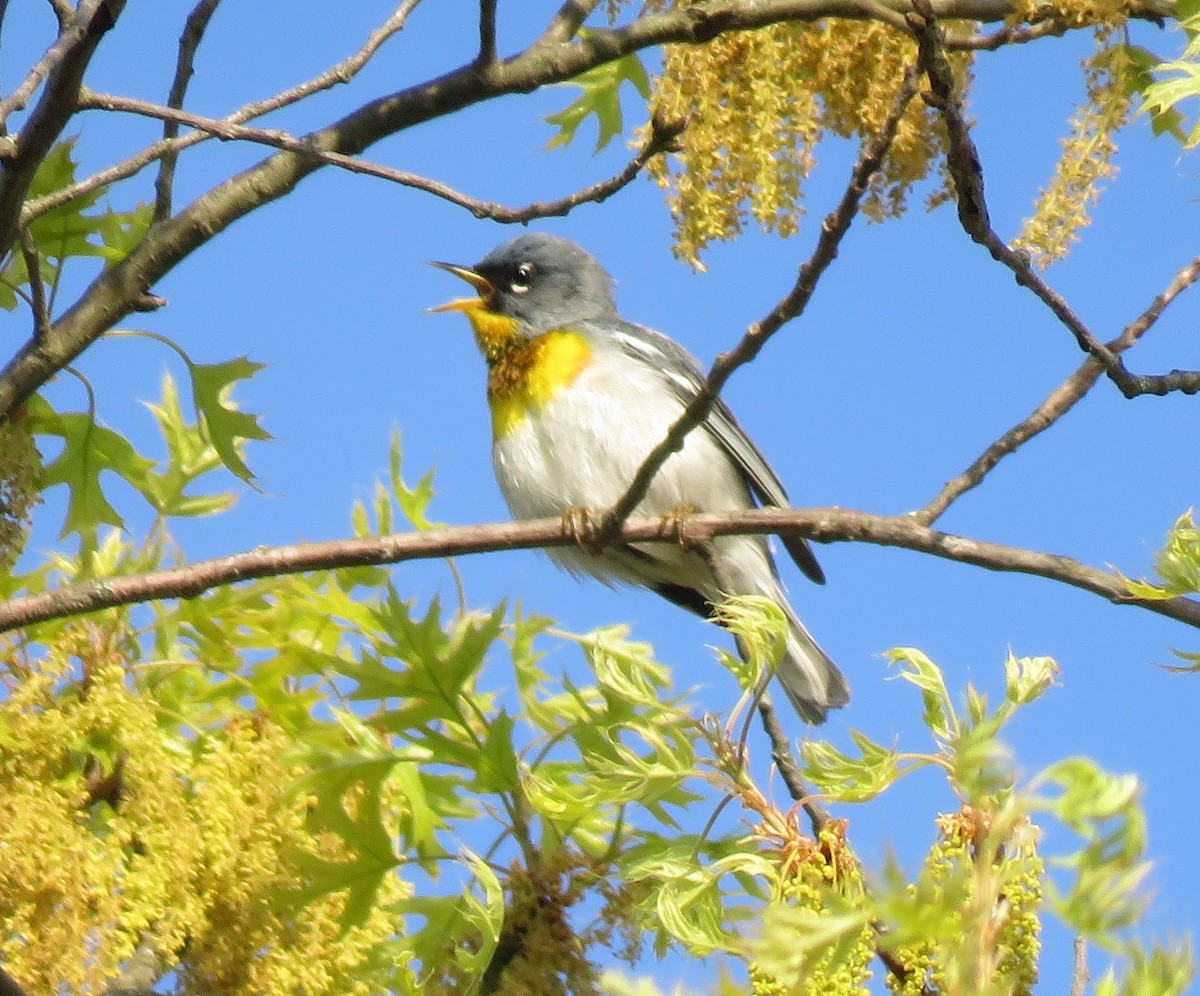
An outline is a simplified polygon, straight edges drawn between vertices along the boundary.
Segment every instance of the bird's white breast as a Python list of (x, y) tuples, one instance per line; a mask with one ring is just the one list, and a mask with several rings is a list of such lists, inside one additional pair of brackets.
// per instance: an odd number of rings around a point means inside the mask
[[(655, 372), (621, 354), (607, 354), (584, 370), (570, 386), (551, 397), (538, 414), (494, 442), (493, 455), (496, 478), (515, 519), (557, 516), (569, 509), (585, 508), (598, 514), (618, 500), (647, 455), (663, 438), (684, 409)], [(666, 515), (686, 502), (700, 510), (715, 511), (748, 505), (746, 487), (727, 455), (701, 426), (688, 434), (682, 451), (667, 459), (637, 512), (650, 515)]]

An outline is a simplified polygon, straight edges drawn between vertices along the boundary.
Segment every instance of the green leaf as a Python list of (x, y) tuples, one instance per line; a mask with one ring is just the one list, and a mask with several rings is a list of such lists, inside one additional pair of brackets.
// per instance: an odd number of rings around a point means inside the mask
[(874, 798), (893, 784), (904, 773), (896, 750), (879, 745), (859, 731), (851, 730), (850, 734), (861, 754), (857, 758), (840, 751), (827, 741), (805, 740), (801, 748), (804, 765), (804, 777), (826, 796), (841, 802), (863, 802)]
[(578, 86), (582, 91), (579, 97), (565, 108), (543, 119), (559, 129), (546, 146), (551, 149), (572, 143), (579, 126), (590, 116), (595, 114), (599, 130), (595, 151), (600, 151), (616, 136), (622, 133), (624, 125), (620, 101), (620, 88), (626, 81), (633, 85), (644, 100), (649, 99), (650, 89), (647, 72), (635, 52), (626, 56), (590, 69), (573, 78), (567, 85)]
[(195, 403), (202, 427), (225, 467), (246, 483), (254, 481), (254, 476), (242, 458), (239, 443), (245, 440), (267, 440), (273, 437), (259, 425), (257, 415), (241, 411), (228, 400), (235, 382), (248, 379), (265, 367), (242, 356), (219, 364), (191, 364), (190, 369)]
[(97, 220), (96, 230), (102, 242), (100, 253), (109, 263), (119, 262), (139, 243), (148, 231), (153, 220), (153, 205), (146, 202), (127, 212), (118, 212), (108, 209)]
[(1180, 140), (1185, 151), (1200, 145), (1200, 114), (1190, 132), (1184, 132), (1184, 113), (1177, 106), (1200, 96), (1200, 27), (1200, 14), (1193, 0), (1186, 0), (1179, 8), (1180, 23), (1189, 37), (1189, 41), (1181, 59), (1159, 62), (1143, 50), (1134, 50), (1131, 55), (1134, 77), (1134, 90), (1142, 94), (1144, 100), (1138, 112), (1149, 114), (1155, 135), (1168, 133)]
[(1160, 600), (1200, 593), (1200, 529), (1194, 522), (1193, 514), (1190, 509), (1178, 519), (1168, 534), (1164, 547), (1155, 553), (1155, 571), (1159, 579), (1158, 583), (1125, 579), (1131, 593), (1138, 598)]
[[(421, 476), (414, 488), (409, 488), (402, 478), (401, 437), (399, 431), (394, 431), (391, 438), (389, 450), (389, 468), (392, 494), (404, 515), (417, 530), (427, 530), (439, 525), (430, 521), (426, 516), (426, 511), (434, 495), (432, 469)], [(380, 517), (381, 531), (391, 532), (390, 515), (384, 523), (384, 514), (381, 508)]]
[(1005, 662), (1005, 679), (1007, 700), (1015, 705), (1025, 705), (1038, 699), (1054, 682), (1060, 672), (1057, 663), (1050, 657), (1016, 658), (1011, 652)]
[(163, 379), (161, 404), (146, 404), (157, 422), (167, 448), (167, 463), (162, 473), (148, 473), (143, 494), (161, 516), (198, 516), (215, 514), (229, 508), (237, 498), (232, 493), (224, 492), (201, 495), (188, 494), (187, 490), (196, 480), (222, 466), (220, 458), (197, 424), (186, 423), (179, 402), (177, 389), (173, 378), (168, 373)]
[(896, 648), (885, 654), (890, 660), (903, 666), (899, 676), (920, 689), (924, 706), (924, 724), (942, 744), (951, 744), (961, 734), (961, 724), (946, 686), (942, 672), (924, 653), (913, 648)]
[(153, 461), (141, 456), (125, 437), (96, 423), (93, 417), (84, 413), (57, 413), (38, 395), (28, 402), (29, 425), (34, 434), (59, 437), (64, 443), (63, 451), (43, 470), (43, 487), (48, 488), (61, 484), (69, 489), (68, 511), (60, 537), (76, 532), (83, 536), (93, 534), (102, 523), (124, 528), (123, 521), (104, 493), (99, 476), (106, 471), (114, 472), (140, 491), (147, 490), (149, 472), (155, 466)]
[(514, 720), (506, 712), (502, 712), (489, 722), (483, 747), (479, 754), (476, 770), (478, 774), (477, 783), (480, 790), (487, 792), (508, 792), (517, 787), (519, 781), (518, 760), (513, 741)]
[(774, 904), (766, 910), (761, 937), (755, 943), (755, 967), (769, 975), (780, 989), (798, 987), (820, 962), (838, 966), (846, 961), (871, 917), (869, 910), (819, 911), (804, 907)]

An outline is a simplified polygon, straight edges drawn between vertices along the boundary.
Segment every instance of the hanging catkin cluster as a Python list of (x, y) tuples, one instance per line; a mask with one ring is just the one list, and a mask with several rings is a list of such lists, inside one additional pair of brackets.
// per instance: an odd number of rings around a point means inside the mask
[[(651, 166), (655, 179), (669, 190), (668, 200), (676, 222), (676, 254), (694, 264), (709, 242), (737, 237), (750, 219), (763, 229), (786, 236), (796, 233), (803, 210), (802, 186), (815, 164), (815, 147), (826, 135), (862, 139), (874, 136), (887, 117), (905, 69), (914, 62), (915, 44), (892, 26), (875, 22), (780, 23), (758, 30), (725, 34), (702, 46), (668, 46), (652, 103), (659, 119), (687, 121), (680, 153), (671, 159), (660, 158)], [(913, 101), (901, 121), (884, 168), (873, 178), (863, 211), (876, 221), (902, 212), (911, 187), (934, 169), (945, 145), (939, 116), (921, 101)], [(961, 82), (969, 74), (969, 54), (951, 56)]]

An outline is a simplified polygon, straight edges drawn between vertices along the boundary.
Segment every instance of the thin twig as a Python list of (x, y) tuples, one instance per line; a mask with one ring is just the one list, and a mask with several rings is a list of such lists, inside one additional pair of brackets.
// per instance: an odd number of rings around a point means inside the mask
[(479, 0), (480, 13), (479, 20), (479, 28), (480, 46), (478, 61), (482, 64), (490, 64), (495, 62), (497, 57), (496, 36), (496, 20), (497, 0)]
[(1042, 38), (1062, 36), (1075, 27), (1067, 18), (1049, 18), (1035, 24), (1017, 24), (1007, 25), (989, 34), (949, 39), (945, 40), (947, 48), (958, 50), (981, 51), (993, 51), (1008, 45), (1028, 43)]
[(817, 802), (815, 797), (802, 778), (798, 764), (792, 752), (790, 741), (779, 720), (769, 696), (763, 694), (758, 703), (758, 711), (771, 745), (772, 757), (791, 798), (802, 806), (809, 818), (814, 838), (818, 835), (830, 818), (830, 814)]
[[(25, 122), (14, 144), (15, 151), (8, 155), (0, 172), (0, 257), (6, 252), (18, 238), (24, 202), (37, 170), (77, 108), (77, 100), (84, 73), (102, 38), (114, 25), (125, 4), (125, 0), (81, 0), (75, 19), (64, 29), (44, 61), (46, 72), (40, 97)], [(10, 110), (3, 110), (0, 116), (1, 125)]]
[[(262, 548), (207, 561), (142, 574), (80, 582), (0, 603), (0, 632), (88, 612), (170, 598), (194, 598), (216, 587), (253, 579), (334, 569), (527, 548), (551, 548), (575, 543), (558, 517)], [(933, 530), (906, 516), (883, 516), (839, 508), (791, 509), (768, 508), (690, 515), (683, 526), (657, 517), (630, 519), (621, 527), (615, 542), (702, 542), (716, 536), (739, 534), (793, 534), (819, 542), (859, 542), (907, 549), (986, 569), (1039, 576), (1087, 591), (1120, 605), (1132, 605), (1200, 629), (1200, 599), (1178, 597), (1154, 601), (1131, 597), (1125, 579), (1062, 556), (997, 544)]]
[[(175, 75), (168, 96), (168, 107), (182, 108), (188, 86), (194, 71), (194, 57), (206, 31), (212, 16), (221, 0), (199, 0), (187, 17), (180, 39)], [(156, 223), (165, 220), (171, 213), (173, 183), (179, 151), (173, 148), (162, 157), (155, 185), (155, 204), (153, 218)], [(179, 123), (174, 121), (165, 121), (163, 128), (163, 140), (169, 141), (178, 135)]]
[(0, 101), (0, 128), (4, 127), (11, 114), (26, 107), (29, 99), (41, 84), (80, 43), (96, 13), (106, 0), (84, 0), (74, 12), (70, 22), (62, 27), (55, 40), (30, 70), (22, 82), (5, 98)]
[(922, 97), (942, 114), (948, 133), (947, 167), (953, 179), (960, 223), (971, 239), (986, 248), (991, 256), (1010, 270), (1018, 282), (1036, 295), (1074, 336), (1081, 350), (1098, 360), (1107, 375), (1128, 399), (1145, 394), (1163, 395), (1174, 392), (1192, 394), (1200, 392), (1200, 371), (1173, 370), (1162, 375), (1135, 375), (1127, 369), (1119, 354), (1100, 341), (1062, 297), (1039, 276), (1027, 258), (1004, 243), (991, 226), (986, 205), (982, 170), (976, 148), (970, 136), (941, 33), (938, 28), (930, 0), (913, 0), (914, 12), (905, 18), (918, 43), (920, 67), (929, 80), (930, 91)]
[[(913, 515), (916, 521), (929, 525), (942, 515), (952, 503), (968, 491), (982, 483), (988, 473), (1005, 457), (1013, 453), (1025, 443), (1048, 428), (1069, 411), (1098, 381), (1104, 369), (1099, 360), (1091, 356), (1046, 397), (1031, 414), (990, 445), (967, 469), (947, 482), (935, 498)], [(1105, 347), (1118, 354), (1132, 347), (1153, 324), (1172, 301), (1200, 278), (1200, 255), (1177, 273), (1166, 289), (1158, 295), (1138, 318), (1125, 327), (1121, 334), (1107, 343)]]
[(544, 32), (534, 46), (547, 46), (566, 42), (573, 38), (583, 23), (599, 4), (600, 0), (566, 0), (552, 19)]
[[(363, 46), (350, 56), (312, 79), (263, 100), (249, 103), (219, 120), (228, 124), (240, 124), (291, 105), (319, 92), (350, 81), (367, 63), (383, 43), (402, 29), (408, 16), (421, 0), (404, 0), (380, 26), (371, 32)], [(27, 204), (22, 212), (22, 223), (26, 224), (38, 216), (82, 195), (134, 175), (147, 166), (165, 156), (219, 136), (204, 129), (176, 139), (158, 141), (131, 157), (68, 186)]]
[(1073, 941), (1073, 972), (1071, 986), (1069, 992), (1071, 996), (1082, 996), (1086, 993), (1087, 985), (1091, 978), (1087, 963), (1087, 943), (1085, 938), (1081, 936), (1076, 936)]
[(766, 317), (748, 328), (739, 342), (732, 350), (719, 356), (712, 366), (700, 391), (669, 430), (665, 439), (648, 454), (623, 495), (606, 514), (597, 531), (596, 542), (605, 546), (614, 538), (622, 523), (644, 498), (655, 475), (668, 458), (682, 448), (686, 435), (707, 418), (724, 384), (739, 367), (753, 360), (771, 336), (785, 324), (802, 314), (821, 276), (836, 257), (839, 245), (857, 213), (860, 201), (872, 176), (881, 166), (901, 118), (916, 90), (916, 72), (910, 68), (904, 76), (887, 117), (878, 134), (863, 147), (839, 204), (825, 219), (815, 248), (809, 260), (802, 265), (794, 286)]
[(134, 113), (201, 129), (223, 140), (243, 140), (311, 157), (351, 172), (375, 177), (429, 193), (469, 210), (473, 215), (503, 223), (524, 223), (539, 218), (564, 215), (582, 203), (603, 201), (632, 181), (651, 158), (671, 149), (682, 129), (682, 123), (653, 122), (651, 135), (639, 153), (618, 173), (610, 178), (554, 201), (533, 203), (515, 208), (474, 198), (428, 177), (324, 149), (279, 130), (255, 128), (129, 97), (85, 91), (81, 96), (81, 107)]
[(40, 255), (31, 235), (27, 229), (22, 229), (20, 235), (20, 246), (30, 286), (30, 303), (34, 319), (34, 336), (36, 341), (44, 341), (49, 334), (51, 326), (50, 314), (45, 295), (45, 287), (41, 276)]

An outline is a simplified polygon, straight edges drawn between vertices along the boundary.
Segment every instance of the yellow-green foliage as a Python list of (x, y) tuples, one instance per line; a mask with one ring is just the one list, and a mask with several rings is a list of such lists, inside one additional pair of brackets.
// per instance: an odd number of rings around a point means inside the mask
[[(915, 57), (915, 43), (901, 31), (879, 22), (830, 22), (777, 24), (760, 30), (725, 34), (702, 46), (668, 46), (651, 106), (660, 119), (687, 121), (679, 156), (655, 160), (650, 169), (661, 185), (670, 187), (669, 203), (676, 222), (677, 254), (693, 263), (712, 240), (735, 238), (750, 215), (763, 229), (787, 236), (796, 232), (802, 210), (802, 185), (815, 163), (815, 148), (827, 132), (840, 137), (871, 137), (888, 114), (905, 68)], [(937, 113), (918, 100), (908, 107), (883, 170), (874, 177), (863, 210), (876, 220), (901, 213), (911, 186), (927, 175), (945, 145)], [(961, 82), (969, 73), (970, 57), (961, 53), (951, 56)]]
[(889, 990), (903, 996), (918, 996), (928, 984), (937, 991), (1018, 996), (1031, 993), (1037, 978), (1044, 865), (1037, 849), (1038, 831), (1023, 817), (1002, 841), (994, 836), (993, 814), (967, 805), (959, 812), (938, 817), (938, 838), (926, 859), (919, 881), (906, 888), (914, 912), (942, 909), (944, 915), (929, 919), (936, 927), (908, 943), (895, 944), (892, 954), (902, 971), (886, 977)]
[[(723, 34), (702, 45), (667, 45), (650, 105), (659, 120), (686, 122), (678, 153), (652, 161), (649, 172), (666, 190), (676, 229), (676, 254), (694, 265), (710, 242), (739, 236), (748, 221), (785, 236), (796, 233), (803, 210), (803, 186), (816, 163), (818, 145), (826, 135), (864, 140), (875, 134), (888, 113), (904, 70), (915, 62), (915, 44), (904, 31), (879, 21), (833, 19), (775, 24), (756, 30)], [(1130, 0), (1020, 0), (1008, 22), (1014, 26), (1052, 21), (1066, 29), (1096, 27), (1097, 54), (1082, 63), (1086, 98), (1069, 123), (1060, 160), (1014, 243), (1043, 268), (1062, 257), (1089, 221), (1088, 206), (1098, 199), (1102, 183), (1115, 174), (1116, 132), (1128, 122), (1134, 96), (1146, 92), (1148, 109), (1163, 111), (1196, 92), (1194, 64), (1186, 61), (1159, 66), (1183, 75), (1151, 86), (1146, 52), (1112, 40), (1135, 9)], [(862, 210), (877, 221), (902, 214), (912, 187), (933, 172), (943, 179), (927, 198), (932, 207), (951, 196), (945, 177), (945, 134), (939, 113), (918, 99), (907, 108), (882, 169), (873, 177)], [(973, 55), (970, 50), (953, 51), (956, 37), (974, 32), (976, 25), (945, 23), (960, 94), (968, 99)], [(697, 0), (649, 0), (645, 9), (688, 6)], [(1179, 127), (1156, 118), (1155, 129)], [(1200, 125), (1188, 140), (1195, 145)]]
[(1082, 62), (1087, 101), (1079, 107), (1071, 120), (1069, 134), (1061, 141), (1062, 152), (1054, 174), (1035, 202), (1033, 215), (1026, 220), (1012, 247), (1029, 254), (1035, 264), (1043, 269), (1064, 256), (1079, 237), (1078, 232), (1090, 223), (1089, 206), (1099, 199), (1102, 183), (1114, 177), (1117, 171), (1114, 161), (1117, 151), (1116, 132), (1128, 122), (1135, 94), (1128, 85), (1132, 70), (1126, 46), (1110, 44), (1111, 28), (1104, 26), (1096, 31), (1097, 53)]
[[(99, 993), (140, 944), (148, 944), (170, 965), (186, 950), (181, 972), (199, 991), (229, 993), (376, 993), (361, 965), (371, 948), (398, 928), (398, 920), (381, 905), (363, 925), (340, 936), (341, 901), (329, 895), (287, 915), (273, 910), (272, 901), (304, 880), (290, 858), (295, 850), (329, 849), (306, 830), (307, 800), (286, 792), (296, 773), (279, 760), (289, 740), (268, 718), (247, 714), (187, 740), (173, 731), (174, 722), (130, 676), (124, 635), (118, 630), (78, 626), (69, 628), (39, 663), (11, 659), (7, 670), (8, 696), (0, 706), (0, 849), (6, 860), (0, 880), (0, 961), (28, 992)], [(387, 894), (399, 899), (399, 882), (395, 879)]]
[(31, 436), (21, 420), (13, 420), (0, 426), (0, 571), (8, 569), (16, 559), (23, 546), (33, 507), (40, 502), (39, 481), (41, 466), (40, 456)]
[[(865, 984), (872, 976), (870, 964), (875, 955), (875, 928), (863, 912), (868, 904), (861, 868), (846, 839), (847, 820), (828, 820), (814, 839), (798, 835), (785, 842), (775, 853), (772, 905), (767, 909), (759, 960), (749, 964), (752, 992), (758, 996), (785, 994), (792, 996), (855, 996), (866, 993)], [(808, 951), (802, 937), (827, 941)]]

